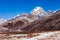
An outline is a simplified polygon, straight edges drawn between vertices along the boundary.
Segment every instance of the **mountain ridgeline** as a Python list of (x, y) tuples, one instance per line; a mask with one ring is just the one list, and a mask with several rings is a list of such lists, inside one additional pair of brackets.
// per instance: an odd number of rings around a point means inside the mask
[(40, 32), (53, 31), (60, 31), (60, 10), (59, 10), (55, 12), (46, 12), (42, 9), (44, 8), (38, 7), (35, 8), (35, 9), (31, 11), (31, 13), (27, 15), (28, 14), (23, 13), (23, 14), (9, 20), (1, 25), (1, 27), (8, 28), (7, 30), (4, 30), (4, 32), (0, 32), (1, 33), (36, 33)]

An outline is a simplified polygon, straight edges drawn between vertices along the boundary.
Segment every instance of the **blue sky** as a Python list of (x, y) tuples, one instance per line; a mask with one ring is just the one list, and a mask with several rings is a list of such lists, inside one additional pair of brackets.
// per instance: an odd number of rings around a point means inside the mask
[(21, 14), (23, 12), (29, 13), (31, 10), (38, 6), (42, 7), (42, 9), (43, 7), (45, 11), (52, 10), (53, 11), (59, 9), (60, 9), (60, 0), (0, 0), (0, 18), (8, 19), (13, 17), (17, 15), (17, 14)]

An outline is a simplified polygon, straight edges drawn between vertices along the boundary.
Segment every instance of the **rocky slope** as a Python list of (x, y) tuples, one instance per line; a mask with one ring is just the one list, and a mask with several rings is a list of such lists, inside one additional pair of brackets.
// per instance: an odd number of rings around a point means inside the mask
[[(59, 38), (60, 36), (60, 10), (57, 11), (53, 13), (54, 12), (46, 12), (42, 9), (44, 8), (39, 7), (36, 7), (36, 8), (32, 10), (30, 14), (26, 14), (24, 13), (15, 17), (11, 19), (6, 22), (5, 21), (2, 25), (1, 23), (0, 30), (0, 39), (2, 40), (6, 40), (4, 39), (9, 40), (53, 40), (51, 39), (55, 40), (60, 40)], [(49, 37), (52, 36), (54, 37)], [(1, 22), (2, 22), (2, 21), (1, 20)], [(22, 35), (21, 36), (21, 34), (22, 34)], [(56, 35), (56, 36), (55, 37), (55, 35)], [(58, 39), (56, 39), (56, 38), (57, 38)]]
[[(60, 28), (60, 11), (55, 12), (57, 13), (50, 15), (52, 16), (44, 17), (41, 19), (39, 19), (35, 21), (23, 28), (21, 29), (24, 30), (24, 32), (35, 32), (48, 31), (57, 31), (58, 30), (59, 32)], [(26, 28), (27, 28), (27, 29), (26, 30)]]
[[(54, 13), (48, 14), (45, 12), (44, 11), (44, 10), (39, 7), (35, 7), (37, 8), (33, 10), (35, 11), (31, 12), (32, 13), (28, 15), (24, 14), (21, 15), (16, 17), (13, 19), (9, 20), (5, 23), (0, 26), (7, 28), (8, 28), (8, 34), (9, 32), (14, 33), (32, 33), (39, 32), (52, 31), (57, 31), (58, 30), (59, 32), (60, 28), (59, 25), (60, 27), (60, 11), (59, 10), (53, 14)], [(39, 15), (40, 15), (43, 14), (40, 18)], [(38, 16), (38, 18), (36, 17), (34, 16)], [(38, 13), (39, 14), (36, 13), (37, 11)], [(32, 20), (34, 21), (29, 21)], [(38, 15), (35, 15), (36, 14)], [(47, 16), (48, 15), (50, 16)]]
[[(55, 31), (55, 32), (43, 32), (43, 33), (36, 33), (36, 34), (38, 34), (38, 35), (34, 35), (35, 33), (31, 34), (31, 35), (30, 34), (0, 34), (0, 40), (60, 40), (60, 31)], [(30, 35), (30, 36), (29, 36)], [(31, 36), (31, 37), (30, 37)]]
[[(22, 13), (21, 15), (17, 16), (9, 20), (3, 24), (1, 26), (9, 29), (9, 30), (16, 30), (18, 31), (21, 30), (21, 28), (23, 28), (32, 22), (40, 18), (42, 18), (42, 16), (45, 17), (46, 16), (44, 10), (41, 8), (40, 7), (37, 7), (33, 9), (30, 14)], [(38, 14), (36, 15), (36, 14)], [(42, 15), (43, 14), (43, 15)]]

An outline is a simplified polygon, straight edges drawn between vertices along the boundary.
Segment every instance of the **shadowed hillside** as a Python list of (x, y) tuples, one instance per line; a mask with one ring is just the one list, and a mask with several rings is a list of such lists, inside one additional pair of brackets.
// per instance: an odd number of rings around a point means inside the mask
[(33, 33), (40, 32), (53, 31), (59, 31), (60, 29), (60, 11), (58, 11), (53, 14), (49, 16), (44, 16), (35, 20), (36, 21), (30, 22), (29, 21), (25, 19), (21, 19), (17, 18), (13, 20), (8, 21), (0, 26), (4, 27), (9, 29), (8, 30), (4, 32), (1, 33)]
[(45, 31), (43, 32), (48, 31), (59, 31), (60, 29), (60, 11), (57, 11), (56, 13), (52, 15), (47, 17), (43, 17), (42, 19), (39, 19), (33, 22), (26, 27), (25, 27), (21, 29), (25, 31), (23, 32), (41, 32)]

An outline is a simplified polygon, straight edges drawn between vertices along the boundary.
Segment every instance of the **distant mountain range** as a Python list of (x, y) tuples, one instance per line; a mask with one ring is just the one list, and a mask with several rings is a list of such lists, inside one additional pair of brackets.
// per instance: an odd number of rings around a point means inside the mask
[[(15, 32), (22, 33), (26, 33), (39, 32), (51, 31), (55, 31), (60, 30), (60, 10), (59, 10), (55, 12), (50, 12), (52, 11), (46, 12), (45, 12), (43, 8), (39, 7), (37, 7), (33, 9), (30, 13), (30, 14), (23, 13), (20, 15), (18, 15), (9, 20), (5, 22), (4, 20), (3, 23), (4, 24), (1, 24), (1, 27), (4, 27), (6, 29), (7, 28), (6, 32), (4, 29), (5, 33), (10, 32), (11, 33)], [(2, 21), (0, 22), (1, 23), (2, 23)], [(2, 31), (1, 33), (3, 33)]]
[(0, 21), (0, 25), (5, 22), (7, 21), (1, 18)]

